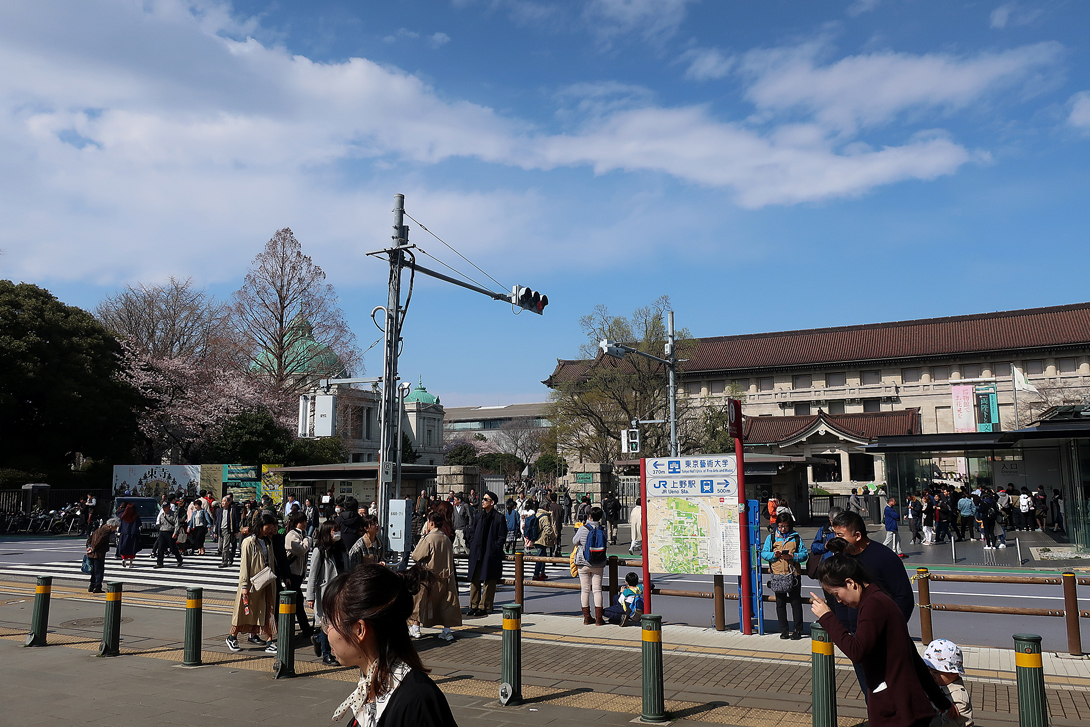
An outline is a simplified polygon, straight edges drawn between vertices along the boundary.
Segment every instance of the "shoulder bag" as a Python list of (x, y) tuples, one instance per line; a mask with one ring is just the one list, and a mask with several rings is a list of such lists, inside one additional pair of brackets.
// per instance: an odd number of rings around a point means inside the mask
[[(275, 576), (272, 571), (269, 565), (267, 556), (265, 556), (265, 566), (250, 578), (250, 582), (251, 590), (255, 590), (259, 591), (263, 589), (275, 580)], [(260, 545), (255, 543), (259, 549)]]
[[(799, 578), (794, 571), (794, 564), (788, 564), (789, 569), (789, 573), (777, 574), (773, 573), (770, 578), (769, 589), (776, 593), (785, 593), (790, 591), (800, 583)], [(787, 542), (793, 542), (797, 541), (801, 544), (801, 536), (794, 532), (792, 539)], [(775, 548), (775, 541), (773, 541), (772, 548)]]

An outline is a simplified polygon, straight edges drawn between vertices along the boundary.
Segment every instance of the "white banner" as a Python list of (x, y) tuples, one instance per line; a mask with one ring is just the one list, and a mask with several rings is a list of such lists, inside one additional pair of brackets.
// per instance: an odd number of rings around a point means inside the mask
[(973, 385), (951, 385), (954, 432), (977, 432), (975, 409), (974, 389)]

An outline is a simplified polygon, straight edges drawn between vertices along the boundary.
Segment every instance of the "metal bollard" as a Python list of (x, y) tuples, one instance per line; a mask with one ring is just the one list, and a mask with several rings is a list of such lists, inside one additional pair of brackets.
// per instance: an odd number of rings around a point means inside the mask
[(812, 727), (837, 727), (836, 685), (835, 666), (833, 651), (833, 644), (827, 632), (817, 623), (812, 623), (811, 628), (812, 654)]
[(608, 557), (609, 589), (608, 593), (609, 595), (607, 606), (611, 606), (615, 601), (620, 591), (620, 587), (618, 577), (618, 560), (617, 556), (613, 555)]
[(106, 584), (106, 595), (105, 616), (102, 641), (99, 650), (99, 656), (120, 656), (120, 634), (123, 582), (111, 582)]
[(919, 567), (917, 573), (918, 603), (919, 607), (921, 630), (921, 641), (925, 643), (930, 643), (933, 639), (932, 615), (929, 588), (929, 572), (927, 568)]
[(502, 657), (501, 672), (501, 683), (499, 693), (500, 703), (506, 706), (514, 706), (522, 703), (523, 697), (521, 690), (521, 620), (522, 606), (518, 604), (508, 604), (503, 606)]
[(722, 631), (726, 630), (725, 617), (724, 590), (724, 577), (720, 573), (713, 576), (713, 586), (714, 616), (715, 630)]
[(1042, 636), (1029, 634), (1014, 634), (1015, 656), (1020, 727), (1048, 727), (1048, 711), (1045, 691), (1041, 650)]
[(515, 559), (515, 602), (521, 606), (524, 604), (524, 581), (525, 577), (524, 566), (524, 553), (520, 551), (515, 553), (514, 557)]
[(203, 619), (202, 614), (203, 588), (195, 587), (187, 588), (183, 662), (183, 666), (198, 666), (202, 665), (201, 654), (201, 646)]
[(294, 623), (296, 608), (296, 592), (292, 590), (285, 590), (280, 592), (279, 605), (277, 654), (273, 666), (274, 678), (278, 679), (296, 676), (294, 668), (294, 651), (293, 647)]
[(664, 699), (662, 644), (662, 616), (644, 614), (641, 619), (642, 627), (642, 694), (643, 702), (642, 721), (658, 723), (667, 721)]
[(1076, 576), (1071, 572), (1063, 572), (1062, 577), (1065, 606), (1065, 614), (1067, 630), (1069, 653), (1074, 656), (1082, 656), (1082, 651)]
[(32, 619), (31, 631), (26, 638), (25, 646), (45, 646), (47, 642), (47, 633), (52, 577), (48, 576), (38, 576), (35, 594), (34, 609)]

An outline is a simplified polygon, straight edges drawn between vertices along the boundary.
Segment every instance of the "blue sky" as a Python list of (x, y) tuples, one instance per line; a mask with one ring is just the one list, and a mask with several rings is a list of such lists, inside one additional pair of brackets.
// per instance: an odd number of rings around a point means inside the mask
[[(7, 0), (0, 10), (0, 276), (44, 285), (67, 302), (88, 307), (127, 283), (187, 275), (224, 297), (238, 286), (249, 261), (276, 229), (289, 225), (331, 279), (363, 349), (378, 335), (367, 316), (385, 300), (385, 269), (364, 254), (388, 241), (392, 195), (404, 192), (408, 211), (507, 286), (523, 283), (550, 295), (546, 316), (514, 316), (509, 306), (440, 283), (419, 281), (407, 321), (401, 371), (456, 406), (542, 400), (556, 357), (574, 357), (582, 340), (577, 320), (600, 302), (622, 314), (668, 293), (680, 325), (705, 336), (884, 321), (1086, 301), (1090, 131), (1090, 5), (1074, 0), (1030, 3), (876, 0), (805, 2), (702, 0), (430, 0), (281, 3), (162, 0)], [(468, 273), (468, 267), (413, 225), (412, 242)], [(377, 347), (366, 356), (370, 373), (381, 369)]]

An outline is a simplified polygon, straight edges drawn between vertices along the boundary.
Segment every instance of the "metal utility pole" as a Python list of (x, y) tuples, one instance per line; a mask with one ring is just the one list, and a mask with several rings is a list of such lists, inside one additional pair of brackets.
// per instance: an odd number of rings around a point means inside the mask
[(398, 358), (401, 341), (401, 329), (402, 317), (400, 300), (401, 274), (405, 263), (404, 250), (408, 245), (408, 227), (404, 225), (404, 194), (396, 194), (394, 198), (392, 246), (387, 251), (390, 269), (384, 333), (383, 382), (380, 412), (380, 444), (379, 459), (380, 465), (378, 495), (379, 519), (383, 526), (388, 522), (388, 505), (391, 484), (394, 480), (394, 464), (399, 458), (400, 442), (397, 435), (400, 424), (398, 386)]
[[(602, 340), (599, 347), (605, 355), (623, 359), (629, 352), (663, 364), (667, 367), (668, 375), (668, 390), (670, 437), (670, 457), (678, 457), (679, 449), (677, 431), (677, 409), (676, 366), (678, 362), (675, 354), (674, 311), (668, 311), (668, 336), (665, 348), (665, 359), (641, 351), (631, 346), (618, 342)], [(633, 420), (633, 428), (639, 423), (658, 423), (662, 420)]]

